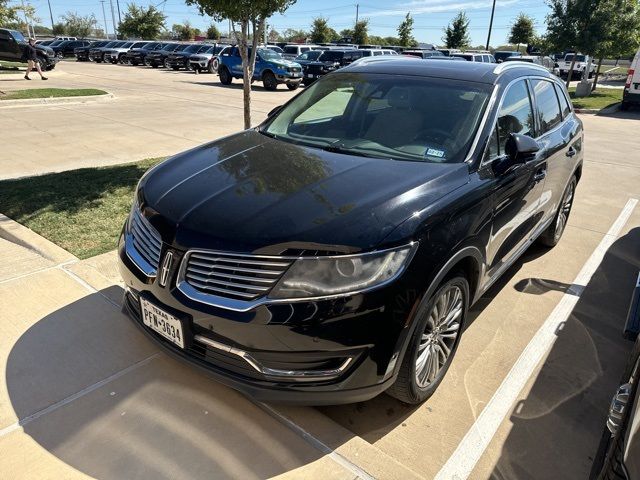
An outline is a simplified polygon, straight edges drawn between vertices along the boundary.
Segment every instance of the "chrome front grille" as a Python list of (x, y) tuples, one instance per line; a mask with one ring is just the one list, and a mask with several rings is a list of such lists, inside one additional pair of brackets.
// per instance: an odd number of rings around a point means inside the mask
[(182, 275), (185, 282), (199, 292), (203, 294), (229, 298), (237, 300), (253, 300), (267, 294), (296, 258), (288, 257), (248, 255), (209, 251), (192, 251), (187, 254)]
[(131, 238), (131, 246), (138, 255), (132, 258), (147, 275), (152, 276), (157, 273), (160, 258), (162, 241), (159, 234), (148, 222), (142, 215), (138, 208), (134, 208), (133, 214), (131, 217), (129, 227), (129, 234)]

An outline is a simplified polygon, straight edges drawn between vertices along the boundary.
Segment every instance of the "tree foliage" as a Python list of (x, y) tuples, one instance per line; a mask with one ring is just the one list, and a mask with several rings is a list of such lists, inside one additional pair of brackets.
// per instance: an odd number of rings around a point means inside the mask
[(283, 36), (284, 41), (294, 43), (304, 43), (310, 34), (304, 30), (298, 29), (289, 28), (283, 31), (282, 38)]
[(443, 39), (447, 48), (465, 48), (470, 45), (469, 28), (469, 20), (464, 11), (460, 11), (450, 24), (444, 29), (445, 35)]
[(175, 37), (183, 41), (193, 40), (197, 35), (198, 37), (201, 33), (198, 28), (194, 28), (188, 20), (185, 20), (183, 24), (174, 24), (172, 27), (172, 31)]
[(352, 42), (356, 44), (361, 45), (369, 43), (368, 35), (369, 19), (358, 20), (354, 26), (352, 40)]
[(208, 28), (206, 32), (206, 35), (208, 39), (219, 39), (221, 36), (220, 30), (218, 28), (215, 24), (211, 24)]
[[(266, 23), (266, 19), (277, 13), (284, 13), (288, 7), (294, 4), (296, 0), (186, 0), (187, 5), (196, 5), (202, 14), (211, 16), (215, 21), (221, 21), (225, 19), (231, 20), (232, 30), (238, 40), (238, 47), (242, 61), (243, 81), (244, 125), (247, 129), (251, 127), (251, 82), (254, 72), (258, 41), (262, 39)], [(251, 50), (249, 50), (249, 37), (251, 37)]]
[(268, 41), (273, 42), (277, 42), (282, 41), (282, 37), (278, 31), (272, 28), (268, 33)]
[(518, 51), (520, 45), (523, 44), (527, 45), (531, 43), (535, 37), (534, 19), (524, 13), (520, 13), (512, 25), (508, 41), (518, 46)]
[(64, 25), (64, 31), (67, 35), (79, 38), (85, 38), (90, 36), (97, 23), (97, 21), (94, 15), (80, 15), (76, 12), (68, 12), (61, 17)]
[(0, 0), (0, 25), (3, 26), (12, 22), (17, 22), (19, 18), (18, 16), (19, 8), (16, 6), (10, 6), (8, 0)]
[(119, 30), (120, 34), (126, 37), (135, 38), (154, 39), (159, 37), (161, 32), (166, 29), (165, 24), (166, 16), (154, 6), (150, 4), (149, 8), (139, 7), (134, 4), (129, 4), (127, 12), (124, 15), (123, 21), (119, 25)]
[(413, 36), (413, 25), (414, 21), (410, 13), (407, 13), (404, 20), (402, 22), (398, 27), (397, 31), (398, 33), (399, 45), (407, 47), (413, 47), (418, 44)]
[(316, 43), (329, 43), (332, 39), (332, 34), (331, 29), (328, 24), (328, 20), (322, 17), (318, 17), (313, 20), (311, 28), (310, 37), (311, 42)]
[(58, 22), (53, 24), (52, 33), (54, 36), (59, 36), (66, 35), (66, 27), (65, 23), (61, 22)]

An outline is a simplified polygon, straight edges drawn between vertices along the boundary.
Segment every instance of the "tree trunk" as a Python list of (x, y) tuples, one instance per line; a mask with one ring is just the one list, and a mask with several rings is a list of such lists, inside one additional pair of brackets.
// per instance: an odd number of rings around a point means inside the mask
[(597, 66), (595, 74), (592, 88), (592, 92), (596, 90), (597, 83), (599, 79), (601, 66), (603, 61), (603, 57), (600, 57)]
[(566, 85), (567, 89), (569, 88), (570, 82), (572, 78), (573, 69), (575, 65), (577, 53), (574, 53), (570, 67), (569, 72), (568, 70)]

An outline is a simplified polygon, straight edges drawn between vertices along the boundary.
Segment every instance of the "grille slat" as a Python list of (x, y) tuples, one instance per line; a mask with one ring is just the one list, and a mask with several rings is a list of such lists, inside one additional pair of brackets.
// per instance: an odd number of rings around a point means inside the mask
[(186, 282), (201, 293), (242, 300), (251, 300), (267, 294), (278, 281), (290, 265), (295, 261), (295, 257), (284, 257), (237, 254), (222, 252), (213, 252), (195, 251), (188, 254), (184, 277)]
[(142, 216), (137, 207), (132, 215), (130, 233), (133, 239), (133, 245), (137, 252), (149, 265), (153, 270), (152, 274), (156, 273), (158, 268), (160, 257), (162, 241), (159, 234)]

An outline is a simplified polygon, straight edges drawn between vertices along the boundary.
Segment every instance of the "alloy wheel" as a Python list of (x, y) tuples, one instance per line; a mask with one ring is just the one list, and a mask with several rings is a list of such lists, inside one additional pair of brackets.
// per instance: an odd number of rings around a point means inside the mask
[(559, 238), (562, 234), (566, 226), (571, 209), (575, 190), (575, 182), (571, 181), (569, 185), (562, 200), (561, 204), (556, 221), (555, 232), (556, 238)]
[(415, 369), (415, 379), (418, 386), (423, 388), (437, 380), (441, 371), (448, 361), (454, 348), (459, 332), (464, 307), (462, 290), (456, 285), (452, 285), (440, 293), (429, 313), (425, 329), (422, 334), (418, 348)]

